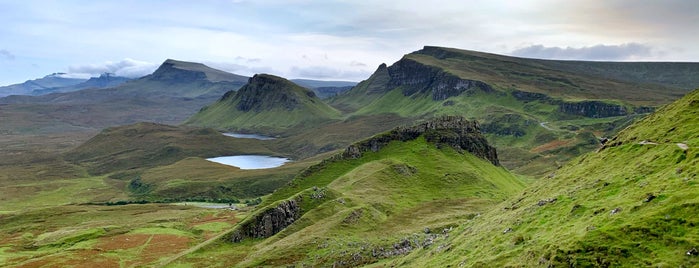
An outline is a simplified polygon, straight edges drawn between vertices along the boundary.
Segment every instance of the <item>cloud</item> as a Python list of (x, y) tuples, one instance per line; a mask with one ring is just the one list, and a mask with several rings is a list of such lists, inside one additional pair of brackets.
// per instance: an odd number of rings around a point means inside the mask
[(653, 54), (653, 48), (647, 45), (636, 43), (627, 43), (619, 45), (605, 45), (601, 44), (593, 46), (576, 48), (572, 47), (548, 47), (541, 45), (533, 45), (515, 50), (510, 53), (511, 55), (530, 58), (551, 59), (580, 60), (633, 60), (651, 57)]
[(365, 70), (347, 70), (324, 66), (306, 66), (302, 67), (296, 66), (291, 66), (289, 73), (289, 77), (299, 78), (318, 79), (324, 80), (329, 79), (342, 79), (356, 81), (362, 80), (366, 78), (371, 75), (371, 71)]
[(367, 67), (368, 65), (362, 62), (356, 61), (351, 61), (350, 64), (350, 66), (356, 66), (363, 67)]
[(108, 61), (101, 64), (93, 64), (70, 66), (68, 69), (68, 75), (74, 77), (91, 77), (98, 76), (103, 73), (112, 73), (118, 76), (122, 76), (132, 78), (142, 77), (151, 73), (160, 65), (158, 64), (127, 58), (117, 62)]
[(227, 62), (217, 62), (205, 61), (204, 64), (213, 68), (232, 73), (245, 76), (252, 76), (255, 74), (263, 73), (272, 74), (276, 74), (281, 75), (279, 71), (274, 68), (266, 66), (257, 66), (243, 65), (235, 63)]
[(13, 54), (9, 51), (4, 49), (0, 49), (0, 59), (12, 61), (13, 60), (15, 60), (15, 55)]

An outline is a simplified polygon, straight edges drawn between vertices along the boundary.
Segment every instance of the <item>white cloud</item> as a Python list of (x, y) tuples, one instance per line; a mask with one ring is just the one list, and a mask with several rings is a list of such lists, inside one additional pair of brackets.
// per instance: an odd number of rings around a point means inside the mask
[(601, 44), (593, 46), (576, 48), (572, 47), (548, 47), (541, 45), (534, 45), (514, 50), (510, 54), (516, 56), (532, 58), (549, 59), (582, 60), (633, 60), (647, 58), (653, 56), (653, 48), (647, 45), (636, 43), (627, 43), (619, 45), (605, 45)]
[(159, 65), (159, 64), (142, 61), (127, 58), (117, 62), (108, 61), (100, 64), (91, 64), (70, 66), (68, 69), (68, 75), (72, 77), (94, 77), (104, 73), (112, 73), (118, 76), (122, 76), (132, 78), (138, 78), (152, 73)]

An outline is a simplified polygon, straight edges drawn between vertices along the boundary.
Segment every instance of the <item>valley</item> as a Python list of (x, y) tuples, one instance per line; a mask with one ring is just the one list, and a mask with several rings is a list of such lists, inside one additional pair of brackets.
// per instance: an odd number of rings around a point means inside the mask
[[(699, 246), (693, 213), (699, 199), (694, 181), (697, 173), (699, 64), (662, 62), (593, 62), (526, 59), (451, 48), (428, 46), (406, 55), (391, 65), (381, 64), (370, 77), (360, 82), (290, 79), (268, 74), (240, 76), (197, 63), (167, 59), (152, 74), (99, 87), (78, 88), (80, 81), (45, 95), (16, 95), (0, 97), (0, 267), (52, 267), (75, 266), (106, 267), (348, 267), (629, 266), (693, 266), (699, 263), (691, 249)], [(195, 202), (224, 204), (216, 209)], [(230, 163), (220, 157), (248, 161)]]

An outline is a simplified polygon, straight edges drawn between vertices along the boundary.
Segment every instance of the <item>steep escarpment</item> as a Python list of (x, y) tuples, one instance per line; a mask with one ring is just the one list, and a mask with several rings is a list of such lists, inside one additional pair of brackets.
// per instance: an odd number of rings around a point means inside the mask
[(618, 116), (623, 116), (628, 114), (626, 107), (616, 104), (611, 104), (599, 101), (582, 101), (580, 102), (562, 102), (559, 106), (559, 111), (567, 114), (583, 116), (593, 118), (600, 118)]
[(447, 72), (442, 69), (420, 63), (410, 59), (404, 58), (387, 68), (390, 78), (386, 86), (388, 88), (402, 87), (403, 96), (409, 96), (420, 93), (428, 93), (434, 101), (444, 100), (450, 97), (457, 96), (469, 90), (480, 90), (485, 92), (489, 92), (493, 90), (490, 86), (482, 81), (463, 79)]
[(189, 119), (186, 124), (220, 129), (277, 134), (296, 127), (317, 125), (329, 122), (339, 118), (340, 112), (329, 106), (321, 100), (311, 91), (280, 77), (264, 74), (258, 74), (249, 79), (248, 83), (237, 91), (230, 91), (226, 93), (215, 103), (210, 106), (202, 108), (200, 112)]

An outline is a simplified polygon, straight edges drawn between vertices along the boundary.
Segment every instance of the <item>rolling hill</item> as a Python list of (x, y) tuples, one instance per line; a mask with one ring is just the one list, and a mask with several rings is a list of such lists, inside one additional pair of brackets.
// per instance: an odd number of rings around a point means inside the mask
[(152, 201), (198, 199), (222, 199), (226, 200), (258, 197), (269, 193), (287, 183), (296, 172), (308, 166), (312, 162), (295, 162), (278, 168), (267, 170), (242, 170), (238, 168), (206, 161), (205, 158), (224, 156), (254, 154), (291, 156), (274, 151), (275, 146), (273, 141), (228, 137), (212, 129), (207, 129), (149, 123), (138, 123), (130, 125), (108, 128), (76, 148), (65, 153), (62, 158), (77, 167), (84, 168), (90, 176), (105, 176), (118, 182), (116, 187), (130, 195), (130, 200), (148, 200)]
[(191, 264), (227, 267), (308, 265), (313, 266), (354, 265), (371, 263), (400, 252), (410, 252), (415, 239), (423, 243), (444, 237), (442, 230), (456, 221), (470, 219), (518, 192), (524, 187), (524, 183), (498, 165), (497, 153), (478, 131), (478, 124), (459, 117), (441, 117), (415, 126), (398, 128), (351, 145), (343, 152), (310, 167), (301, 173), (288, 185), (277, 190), (218, 244), (206, 248), (177, 261), (177, 265)]
[(215, 103), (207, 107), (202, 108), (200, 112), (188, 119), (185, 124), (190, 125), (246, 132), (258, 132), (268, 134), (278, 134), (282, 132), (297, 128), (311, 129), (320, 124), (327, 123), (340, 118), (340, 112), (329, 106), (321, 100), (311, 91), (280, 77), (264, 74), (258, 74), (249, 79), (248, 83), (236, 91), (229, 91)]

